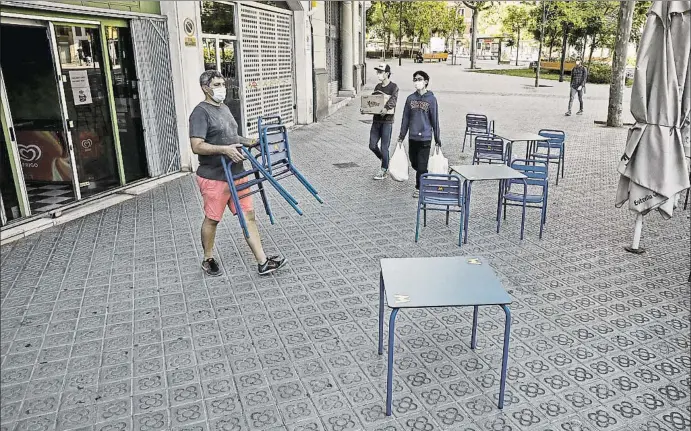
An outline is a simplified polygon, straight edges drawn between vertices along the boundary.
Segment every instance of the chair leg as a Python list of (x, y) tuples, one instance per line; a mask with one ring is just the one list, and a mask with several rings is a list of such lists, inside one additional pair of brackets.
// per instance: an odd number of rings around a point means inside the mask
[(521, 228), (520, 239), (523, 240), (524, 236), (524, 231), (526, 212), (526, 207), (527, 201), (526, 203), (527, 189), (527, 183), (524, 183), (524, 190), (522, 204), (522, 209)]
[(379, 316), (379, 334), (378, 355), (382, 356), (383, 352), (383, 338), (384, 316), (384, 299), (385, 291), (384, 286), (383, 275), (380, 271), (380, 281)]
[(544, 223), (545, 221), (545, 213), (546, 203), (543, 203), (543, 207), (541, 208), (540, 223), (539, 239), (542, 239)]
[(418, 242), (419, 236), (420, 216), (420, 205), (418, 205), (416, 221), (415, 240), (416, 244)]
[(426, 204), (423, 208), (423, 227), (427, 227), (427, 215)]
[(459, 214), (460, 214), (460, 224), (459, 233), (458, 244), (460, 248), (462, 246), (462, 242), (464, 225), (464, 207), (465, 203), (463, 201), (462, 203)]
[(392, 404), (393, 365), (394, 351), (394, 341), (395, 319), (399, 309), (397, 308), (392, 309), (392, 310), (389, 322), (389, 335), (387, 373), (387, 388), (386, 411), (386, 416), (391, 416)]
[(564, 175), (564, 170), (565, 160), (564, 151), (562, 148), (562, 151), (560, 155), (561, 161), (561, 176), (563, 179)]
[(511, 320), (511, 315), (509, 307), (506, 305), (501, 305), (501, 306), (505, 313), (505, 321), (504, 340), (500, 381), (500, 389), (498, 405), (498, 409), (503, 409), (504, 403), (505, 389), (508, 365), (509, 347), (510, 338)]
[(560, 184), (559, 183), (560, 174), (561, 168), (561, 156), (558, 160), (557, 164), (556, 179), (556, 185)]
[(688, 206), (690, 191), (691, 193), (691, 188), (689, 189), (687, 189), (685, 200), (684, 206), (684, 210), (686, 210)]
[(450, 208), (447, 204), (446, 209), (446, 224), (448, 227), (449, 223), (449, 218), (450, 212), (449, 210)]

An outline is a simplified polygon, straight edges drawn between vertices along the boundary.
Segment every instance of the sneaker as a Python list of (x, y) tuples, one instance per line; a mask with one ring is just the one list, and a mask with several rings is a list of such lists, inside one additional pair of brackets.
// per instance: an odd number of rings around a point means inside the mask
[(213, 276), (218, 276), (222, 274), (222, 271), (219, 266), (217, 262), (214, 258), (205, 259), (202, 263), (202, 268), (208, 275)]
[(567, 111), (565, 114), (565, 116), (570, 116), (572, 115), (571, 111)]
[(384, 180), (388, 175), (388, 170), (381, 168), (381, 170), (375, 175), (373, 179), (376, 180)]
[(258, 264), (258, 271), (260, 275), (267, 275), (279, 269), (285, 265), (287, 259), (276, 256), (272, 256), (267, 258), (266, 262), (262, 264)]
[(582, 115), (583, 114), (583, 110), (579, 110), (576, 114), (577, 115)]
[(414, 190), (413, 194), (413, 198), (419, 198), (419, 190), (417, 189), (415, 190)]

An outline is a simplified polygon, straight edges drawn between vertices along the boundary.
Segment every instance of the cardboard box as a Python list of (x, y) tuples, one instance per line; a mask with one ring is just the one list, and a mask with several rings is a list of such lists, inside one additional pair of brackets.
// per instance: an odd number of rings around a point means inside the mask
[(361, 98), (361, 110), (363, 114), (394, 114), (394, 109), (389, 110), (385, 112), (382, 112), (385, 104), (389, 101), (390, 96), (383, 94), (376, 94), (372, 95), (363, 95)]

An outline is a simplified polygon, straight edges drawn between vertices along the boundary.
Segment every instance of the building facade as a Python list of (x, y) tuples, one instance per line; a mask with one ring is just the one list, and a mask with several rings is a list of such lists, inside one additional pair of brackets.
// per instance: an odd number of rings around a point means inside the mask
[(245, 137), (257, 135), (257, 117), (278, 114), (286, 125), (308, 124), (324, 118), (360, 92), (364, 83), (364, 14), (369, 2), (347, 1), (185, 1), (93, 1), (3, 1), (0, 76), (2, 132), (0, 198), (3, 230), (36, 217), (59, 216), (62, 211), (146, 181), (172, 173), (197, 169), (197, 158), (190, 149), (187, 118), (203, 97), (197, 78), (205, 69), (219, 70), (226, 80), (228, 105)]
[(166, 17), (160, 14), (158, 2), (149, 1), (95, 2), (84, 1), (54, 2), (5, 1), (1, 10), (0, 41), (0, 116), (2, 120), (0, 198), (2, 225), (39, 216), (56, 215), (61, 210), (149, 178), (181, 170), (180, 145), (176, 129), (175, 100), (171, 81), (159, 79), (171, 69)]

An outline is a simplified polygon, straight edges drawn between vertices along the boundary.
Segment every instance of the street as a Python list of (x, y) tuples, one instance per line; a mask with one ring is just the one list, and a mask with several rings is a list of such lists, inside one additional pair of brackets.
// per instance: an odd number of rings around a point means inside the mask
[[(356, 430), (682, 430), (691, 428), (690, 286), (689, 211), (679, 208), (669, 221), (652, 212), (645, 217), (642, 244), (647, 253), (637, 256), (623, 251), (632, 240), (634, 216), (625, 208), (614, 208), (618, 162), (626, 142), (627, 128), (609, 129), (593, 123), (606, 118), (608, 86), (588, 84), (583, 116), (565, 117), (569, 82), (541, 81), (546, 87), (535, 89), (531, 79), (467, 72), (463, 66), (390, 61), (393, 81), (401, 88), (392, 141), (397, 136), (405, 97), (413, 91), (412, 73), (424, 69), (439, 103), (442, 150), (452, 164), (470, 163), (473, 147), (461, 152), (466, 113), (483, 113), (496, 122), (496, 129), (535, 132), (545, 127), (566, 132), (565, 176), (555, 185), (552, 171), (547, 220), (543, 240), (538, 240), (539, 214), (528, 210), (525, 239), (519, 241), (520, 209), (511, 207), (500, 233), (496, 234), (496, 184), (474, 185), (468, 244), (458, 247), (458, 214), (445, 226), (443, 214), (431, 213), (416, 245), (414, 241), (416, 201), (413, 197), (414, 171), (407, 183), (371, 180), (380, 164), (368, 148), (369, 116), (359, 115), (359, 98), (323, 122), (297, 128), (289, 134), (295, 164), (317, 189), (325, 203), (321, 205), (293, 178), (283, 183), (298, 199), (305, 216), (298, 216), (277, 193), (269, 193), (277, 224), (271, 225), (256, 201), (260, 230), (268, 254), (284, 254), (290, 262), (273, 276), (260, 277), (236, 219), (227, 211), (218, 231), (216, 246), (224, 276), (206, 278), (199, 267), (202, 255), (199, 232), (203, 217), (201, 198), (192, 174), (119, 205), (1, 247), (2, 430)], [(385, 417), (386, 358), (377, 356), (379, 259), (387, 257), (461, 256), (486, 257), (514, 299), (506, 406), (497, 410), (504, 313), (497, 307), (481, 307), (477, 351), (470, 350), (471, 309), (402, 310), (397, 321), (393, 417)], [(518, 144), (513, 153), (521, 155), (525, 146)], [(374, 71), (367, 70), (373, 88)], [(628, 89), (623, 108), (628, 112)]]

